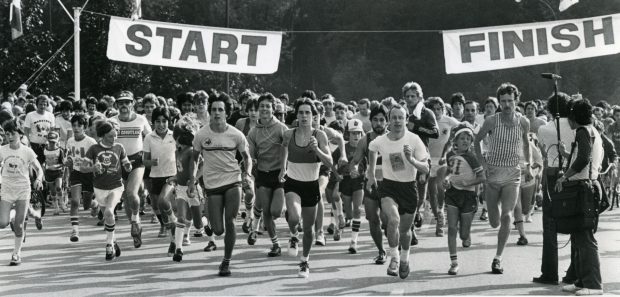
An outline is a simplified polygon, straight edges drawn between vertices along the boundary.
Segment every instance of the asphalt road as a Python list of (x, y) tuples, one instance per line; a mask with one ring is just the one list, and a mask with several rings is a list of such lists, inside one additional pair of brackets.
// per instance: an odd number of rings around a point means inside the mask
[[(539, 275), (542, 243), (541, 212), (537, 211), (533, 223), (526, 224), (529, 242), (528, 246), (516, 246), (518, 233), (513, 230), (503, 257), (504, 275), (490, 274), (490, 264), (495, 253), (496, 231), (485, 222), (475, 219), (472, 229), (472, 246), (468, 249), (458, 248), (460, 271), (456, 277), (447, 274), (450, 263), (446, 237), (435, 237), (433, 228), (426, 222), (419, 232), (420, 244), (414, 248), (411, 258), (411, 274), (404, 280), (386, 275), (387, 265), (376, 265), (370, 261), (377, 254), (367, 230), (367, 221), (363, 222), (359, 240), (359, 251), (356, 255), (347, 254), (350, 228), (345, 232), (342, 241), (336, 242), (328, 237), (327, 247), (313, 246), (310, 258), (310, 277), (306, 279), (297, 278), (298, 259), (287, 256), (285, 247), (280, 258), (267, 258), (266, 254), (271, 244), (266, 235), (260, 236), (256, 246), (246, 244), (247, 235), (242, 232), (240, 219), (237, 226), (237, 243), (231, 264), (232, 276), (224, 278), (217, 276), (217, 270), (223, 255), (223, 237), (217, 238), (218, 250), (204, 253), (205, 238), (191, 238), (192, 244), (186, 248), (182, 263), (173, 262), (167, 255), (168, 239), (157, 238), (158, 225), (150, 222), (150, 214), (143, 218), (144, 225), (143, 246), (138, 249), (133, 248), (127, 221), (122, 213), (117, 226), (117, 237), (122, 250), (122, 256), (110, 262), (105, 261), (104, 232), (86, 212), (81, 212), (81, 232), (80, 243), (69, 242), (70, 226), (67, 214), (45, 217), (43, 230), (37, 231), (31, 223), (28, 227), (28, 236), (22, 252), (23, 264), (14, 268), (8, 266), (13, 246), (13, 236), (9, 229), (0, 230), (0, 261), (0, 288), (0, 296), (89, 296), (110, 295), (127, 296), (196, 295), (523, 295), (573, 295), (561, 292), (559, 286), (534, 284), (531, 277)], [(620, 210), (603, 213), (596, 238), (599, 242), (602, 275), (606, 294), (620, 294)], [(569, 244), (559, 250), (560, 271), (561, 277), (569, 264), (570, 248)], [(284, 219), (279, 219), (278, 224), (280, 242), (284, 246), (288, 239)], [(560, 248), (569, 240), (567, 235), (560, 235), (558, 239)]]

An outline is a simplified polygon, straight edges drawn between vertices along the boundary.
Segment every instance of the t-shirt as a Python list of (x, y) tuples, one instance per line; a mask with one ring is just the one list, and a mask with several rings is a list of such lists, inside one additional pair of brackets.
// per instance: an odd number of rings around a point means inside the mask
[(464, 183), (471, 183), (476, 179), (476, 175), (484, 169), (476, 158), (473, 152), (471, 150), (461, 154), (457, 154), (452, 151), (447, 154), (448, 173), (450, 174), (449, 179), (453, 187), (460, 190), (475, 191), (475, 185), (471, 186), (463, 186)]
[(149, 177), (168, 177), (176, 175), (176, 164), (175, 155), (170, 152), (176, 151), (176, 143), (173, 137), (173, 132), (169, 130), (163, 139), (154, 131), (147, 135), (144, 140), (144, 146), (143, 151), (151, 154), (151, 160), (158, 159), (158, 166), (151, 166)]
[(87, 151), (85, 159), (91, 162), (94, 164), (98, 162), (103, 166), (103, 173), (94, 172), (93, 185), (95, 188), (105, 190), (112, 190), (123, 186), (122, 177), (121, 164), (128, 163), (129, 161), (122, 145), (118, 143), (114, 143), (112, 147), (106, 147), (98, 143), (94, 145)]
[(72, 161), (73, 171), (80, 171), (80, 166), (85, 162), (86, 153), (89, 149), (89, 148), (98, 143), (94, 139), (88, 136), (86, 136), (79, 141), (75, 141), (75, 137), (71, 137), (67, 142), (66, 151), (67, 149), (67, 158), (70, 158)]
[(66, 147), (66, 143), (68, 139), (68, 132), (73, 130), (72, 129), (72, 125), (70, 121), (71, 120), (66, 120), (65, 118), (60, 115), (55, 118), (56, 127), (59, 133), (60, 138), (59, 139), (59, 145), (62, 149)]
[(182, 186), (188, 186), (189, 180), (191, 176), (189, 169), (190, 163), (192, 160), (192, 151), (191, 147), (186, 147), (183, 151), (176, 150), (176, 167), (177, 171), (176, 175), (177, 179), (177, 183)]
[(152, 130), (149, 124), (147, 119), (142, 115), (136, 114), (136, 119), (127, 122), (119, 120), (118, 116), (111, 118), (118, 123), (120, 128), (117, 141), (118, 143), (122, 144), (128, 156), (130, 156), (140, 152), (143, 150), (143, 141), (142, 134), (146, 135), (152, 132)]
[(439, 132), (438, 138), (434, 139), (429, 139), (429, 150), (432, 161), (433, 159), (433, 164), (437, 165), (439, 160), (442, 156), (442, 153), (445, 145), (449, 140), (452, 128), (456, 127), (459, 123), (457, 120), (449, 116), (444, 115), (441, 119), (437, 120), (437, 125)]
[(55, 120), (54, 115), (50, 112), (45, 111), (43, 114), (39, 114), (37, 111), (32, 111), (26, 115), (24, 123), (24, 127), (30, 129), (29, 138), (30, 143), (43, 144), (47, 143), (47, 136), (50, 131), (55, 127)]
[(53, 168), (57, 165), (62, 165), (64, 161), (63, 160), (64, 151), (60, 148), (58, 147), (54, 150), (49, 150), (47, 147), (44, 149), (45, 163), (46, 170), (61, 170), (61, 168)]
[[(547, 158), (547, 166), (557, 168), (559, 165), (557, 138), (556, 121), (552, 121), (539, 128), (537, 135), (539, 141), (544, 147)], [(575, 140), (575, 131), (571, 129), (567, 118), (560, 118), (560, 133), (561, 141), (565, 144), (567, 149), (570, 149), (570, 144)], [(563, 158), (563, 162), (562, 166), (564, 167), (568, 164), (566, 158)]]
[(205, 187), (208, 189), (212, 189), (227, 185), (232, 183), (241, 181), (241, 172), (240, 167), (235, 157), (237, 151), (242, 152), (248, 152), (248, 144), (246, 139), (242, 132), (227, 123), (225, 132), (220, 133), (212, 131), (209, 125), (206, 125), (198, 131), (193, 141), (193, 149), (200, 152), (204, 160), (203, 172)]
[(417, 170), (410, 162), (405, 159), (404, 149), (404, 145), (409, 145), (413, 151), (413, 157), (419, 161), (426, 161), (429, 155), (426, 147), (418, 135), (405, 130), (404, 136), (397, 140), (390, 140), (387, 134), (379, 136), (369, 143), (369, 150), (373, 152), (378, 152), (382, 157), (382, 167), (384, 179), (401, 182), (413, 182), (416, 178)]
[(0, 147), (0, 161), (2, 164), (1, 172), (3, 187), (13, 187), (17, 188), (30, 187), (30, 178), (29, 176), (31, 163), (37, 160), (37, 157), (33, 150), (27, 146), (21, 145), (19, 149), (12, 149), (9, 144)]

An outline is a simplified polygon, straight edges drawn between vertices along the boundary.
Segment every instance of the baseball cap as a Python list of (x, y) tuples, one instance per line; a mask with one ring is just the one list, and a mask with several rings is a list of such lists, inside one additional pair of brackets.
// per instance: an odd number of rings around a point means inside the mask
[(53, 131), (52, 131), (48, 133), (47, 138), (48, 141), (53, 142), (55, 141), (56, 143), (59, 139), (59, 134), (57, 132)]
[(349, 132), (364, 132), (363, 127), (363, 123), (358, 119), (352, 119), (348, 121), (347, 126)]
[(115, 100), (118, 101), (127, 100), (134, 101), (134, 96), (132, 92), (128, 91), (121, 91), (117, 99)]

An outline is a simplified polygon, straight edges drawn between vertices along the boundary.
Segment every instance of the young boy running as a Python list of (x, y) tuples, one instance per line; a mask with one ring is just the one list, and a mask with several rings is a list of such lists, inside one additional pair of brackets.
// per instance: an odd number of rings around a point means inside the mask
[(445, 196), (445, 202), (447, 206), (448, 230), (448, 247), (451, 261), (451, 265), (448, 273), (451, 275), (456, 275), (459, 269), (456, 250), (456, 237), (458, 232), (462, 241), (462, 245), (466, 248), (471, 245), (470, 231), (473, 218), (477, 208), (477, 198), (475, 186), (485, 181), (485, 176), (481, 165), (476, 158), (472, 150), (472, 145), (474, 138), (473, 131), (468, 124), (461, 124), (455, 128), (455, 139), (454, 150), (448, 153), (447, 158), (448, 162), (448, 173), (444, 184), (446, 189)]
[(59, 140), (59, 133), (52, 131), (48, 133), (47, 138), (48, 142), (44, 150), (45, 161), (44, 165), (45, 169), (44, 173), (47, 186), (55, 209), (53, 214), (56, 216), (60, 214), (60, 208), (65, 212), (64, 202), (62, 199), (62, 180), (63, 174), (64, 150), (60, 148), (58, 144)]

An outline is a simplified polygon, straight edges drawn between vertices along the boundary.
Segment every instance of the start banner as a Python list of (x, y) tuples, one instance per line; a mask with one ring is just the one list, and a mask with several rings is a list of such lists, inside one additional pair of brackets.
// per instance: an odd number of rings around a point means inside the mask
[(615, 26), (620, 28), (620, 14), (616, 14), (589, 18), (491, 27), (444, 31), (443, 38), (446, 73), (450, 74), (474, 72), (525, 66), (549, 63), (615, 54), (620, 52), (620, 29), (615, 30)]
[(282, 32), (244, 30), (236, 29), (198, 26), (139, 20), (133, 21), (125, 18), (111, 17), (109, 27), (107, 50), (107, 57), (111, 60), (134, 63), (194, 69), (225, 72), (255, 74), (271, 74), (276, 72), (278, 68), (282, 38)]

